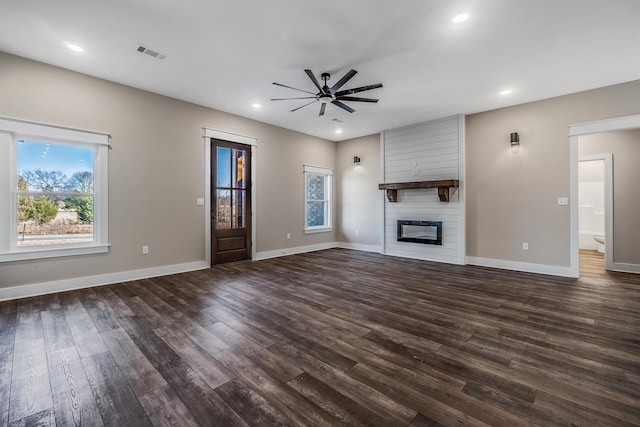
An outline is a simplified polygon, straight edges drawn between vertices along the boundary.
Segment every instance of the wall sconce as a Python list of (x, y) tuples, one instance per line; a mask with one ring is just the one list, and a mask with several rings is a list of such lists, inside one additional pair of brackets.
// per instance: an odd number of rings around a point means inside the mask
[(353, 159), (353, 163), (356, 165), (360, 165), (361, 161), (360, 157), (358, 156), (354, 156)]
[(516, 132), (510, 134), (510, 145), (512, 146), (519, 145), (519, 134)]

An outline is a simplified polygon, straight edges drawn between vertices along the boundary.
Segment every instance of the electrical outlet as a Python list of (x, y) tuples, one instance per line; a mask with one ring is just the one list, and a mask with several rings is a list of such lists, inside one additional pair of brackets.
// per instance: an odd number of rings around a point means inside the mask
[(356, 236), (359, 236), (360, 232), (359, 230), (356, 230), (355, 233)]
[(526, 242), (522, 244), (522, 248), (524, 251), (528, 251), (529, 249), (529, 247), (528, 242), (527, 244)]
[(146, 246), (146, 245), (142, 247), (142, 254), (144, 255), (148, 255), (149, 253), (149, 246)]
[(291, 239), (291, 234), (289, 233), (287, 233), (286, 236), (287, 239)]

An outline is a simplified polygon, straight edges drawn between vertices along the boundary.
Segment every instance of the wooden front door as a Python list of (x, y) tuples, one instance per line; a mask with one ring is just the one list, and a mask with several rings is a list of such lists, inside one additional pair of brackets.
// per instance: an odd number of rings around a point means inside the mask
[(251, 146), (247, 145), (212, 139), (211, 144), (211, 251), (212, 265), (242, 260), (251, 259), (251, 174)]

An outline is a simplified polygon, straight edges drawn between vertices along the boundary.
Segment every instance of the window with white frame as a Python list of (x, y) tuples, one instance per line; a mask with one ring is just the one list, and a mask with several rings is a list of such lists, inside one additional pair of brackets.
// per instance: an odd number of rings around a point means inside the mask
[(308, 233), (332, 231), (332, 220), (331, 216), (332, 210), (332, 198), (331, 194), (333, 169), (304, 165), (305, 195), (305, 221), (304, 232)]
[(107, 226), (108, 200), (108, 134), (67, 128), (0, 117), (0, 221), (0, 262), (105, 252), (108, 250)]

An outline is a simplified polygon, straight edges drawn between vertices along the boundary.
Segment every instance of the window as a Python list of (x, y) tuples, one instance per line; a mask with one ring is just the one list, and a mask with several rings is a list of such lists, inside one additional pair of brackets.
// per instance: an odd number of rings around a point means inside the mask
[(4, 118), (0, 118), (0, 214), (0, 262), (104, 252), (108, 251), (107, 226), (107, 208), (108, 134), (91, 132)]
[(332, 174), (332, 170), (330, 169), (305, 165), (304, 168), (305, 190), (305, 222), (304, 233), (310, 233), (332, 231), (332, 220), (331, 216), (332, 208), (331, 204)]
[(216, 192), (215, 196), (216, 204), (216, 230), (247, 228), (246, 219), (247, 215), (246, 211), (247, 207), (247, 183), (245, 178), (246, 174), (245, 169), (246, 150), (221, 146), (216, 146), (216, 179), (215, 184)]

